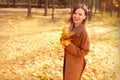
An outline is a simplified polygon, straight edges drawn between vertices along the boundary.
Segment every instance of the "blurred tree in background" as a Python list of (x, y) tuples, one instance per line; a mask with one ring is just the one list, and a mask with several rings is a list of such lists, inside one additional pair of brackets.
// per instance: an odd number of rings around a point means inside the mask
[(28, 0), (28, 9), (27, 16), (28, 18), (31, 17), (31, 0)]
[[(44, 11), (44, 16), (47, 16), (48, 12), (47, 11), (48, 8), (53, 8), (52, 15), (52, 19), (54, 15), (53, 12), (54, 14), (54, 9), (57, 8), (71, 8), (72, 11), (72, 9), (75, 5), (79, 3), (83, 3), (87, 5), (88, 9), (89, 16), (89, 20), (91, 20), (93, 15), (93, 14), (100, 13), (102, 15), (106, 12), (110, 13), (110, 16), (112, 16), (112, 13), (115, 12), (118, 14), (115, 16), (119, 17), (120, 15), (120, 0), (54, 0), (56, 1), (50, 0), (31, 0), (31, 8), (33, 7), (36, 8), (42, 8), (46, 9)], [(29, 4), (29, 1), (25, 0), (0, 0), (0, 7), (27, 7), (29, 6), (30, 8), (30, 6), (26, 4)], [(31, 10), (29, 9), (28, 9), (29, 11), (28, 12)]]

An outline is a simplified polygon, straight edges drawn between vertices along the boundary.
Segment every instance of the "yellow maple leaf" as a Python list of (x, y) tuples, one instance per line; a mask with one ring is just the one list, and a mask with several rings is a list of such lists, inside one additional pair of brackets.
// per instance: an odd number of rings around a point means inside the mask
[(74, 35), (74, 32), (70, 31), (69, 30), (68, 28), (64, 27), (62, 31), (60, 41), (62, 45), (69, 45), (72, 39), (71, 37)]

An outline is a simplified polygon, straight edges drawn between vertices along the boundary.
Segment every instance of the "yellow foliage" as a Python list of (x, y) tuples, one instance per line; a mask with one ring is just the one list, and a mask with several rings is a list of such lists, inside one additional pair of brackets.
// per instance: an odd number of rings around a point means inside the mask
[[(0, 19), (0, 80), (62, 80), (63, 74), (63, 62), (64, 52), (63, 47), (62, 47), (58, 45), (60, 37), (65, 43), (62, 44), (68, 43), (72, 40), (71, 38), (74, 33), (69, 32), (69, 30), (64, 27), (62, 32), (60, 27), (57, 26), (63, 26), (65, 23), (63, 19), (68, 19), (69, 15), (61, 16), (60, 13), (63, 15), (62, 10), (62, 9), (58, 10), (57, 8), (56, 15), (59, 14), (58, 17), (63, 17), (60, 21), (54, 23), (49, 22), (49, 20), (50, 16), (46, 17), (34, 14), (31, 19), (25, 19), (26, 15), (26, 10), (17, 8), (14, 13), (11, 14), (12, 8), (8, 8), (2, 9), (1, 7), (0, 12), (1, 12)], [(112, 18), (105, 16), (101, 18), (101, 14), (96, 14), (93, 19), (94, 20), (89, 23), (88, 22), (88, 27), (91, 37), (90, 36), (91, 43), (90, 50), (89, 54), (85, 57), (87, 61), (87, 64), (84, 71), (82, 78), (82, 80), (120, 80), (120, 66), (119, 62), (120, 58), (120, 47), (119, 45), (120, 41), (120, 37), (119, 35), (120, 29), (119, 25), (115, 26), (112, 25), (111, 21), (115, 20), (113, 21), (118, 24), (119, 24), (119, 20), (113, 17)], [(37, 11), (41, 13), (42, 14), (43, 13), (41, 9), (33, 9), (34, 13)], [(107, 23), (109, 23), (110, 26), (103, 25)], [(19, 19), (13, 16), (19, 16)], [(21, 11), (23, 12), (22, 16), (20, 11)], [(5, 13), (7, 9), (7, 13)]]
[(74, 32), (73, 31), (69, 31), (69, 29), (65, 27), (64, 27), (62, 31), (60, 41), (62, 45), (67, 45), (65, 46), (69, 45), (72, 39), (71, 38), (74, 34)]

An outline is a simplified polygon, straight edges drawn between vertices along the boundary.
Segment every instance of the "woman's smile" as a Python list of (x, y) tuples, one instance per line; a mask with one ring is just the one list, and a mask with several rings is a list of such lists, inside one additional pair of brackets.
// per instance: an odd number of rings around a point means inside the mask
[(86, 18), (85, 13), (83, 9), (80, 8), (76, 10), (73, 15), (73, 21), (75, 25), (75, 26), (79, 26), (85, 18)]

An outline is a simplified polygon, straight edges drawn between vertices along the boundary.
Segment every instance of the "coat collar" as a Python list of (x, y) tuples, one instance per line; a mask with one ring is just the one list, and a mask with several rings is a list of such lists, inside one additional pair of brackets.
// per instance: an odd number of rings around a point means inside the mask
[(69, 30), (72, 31), (75, 29), (79, 29), (80, 31), (85, 28), (85, 24), (82, 24), (77, 27), (76, 28), (74, 24), (70, 26)]

